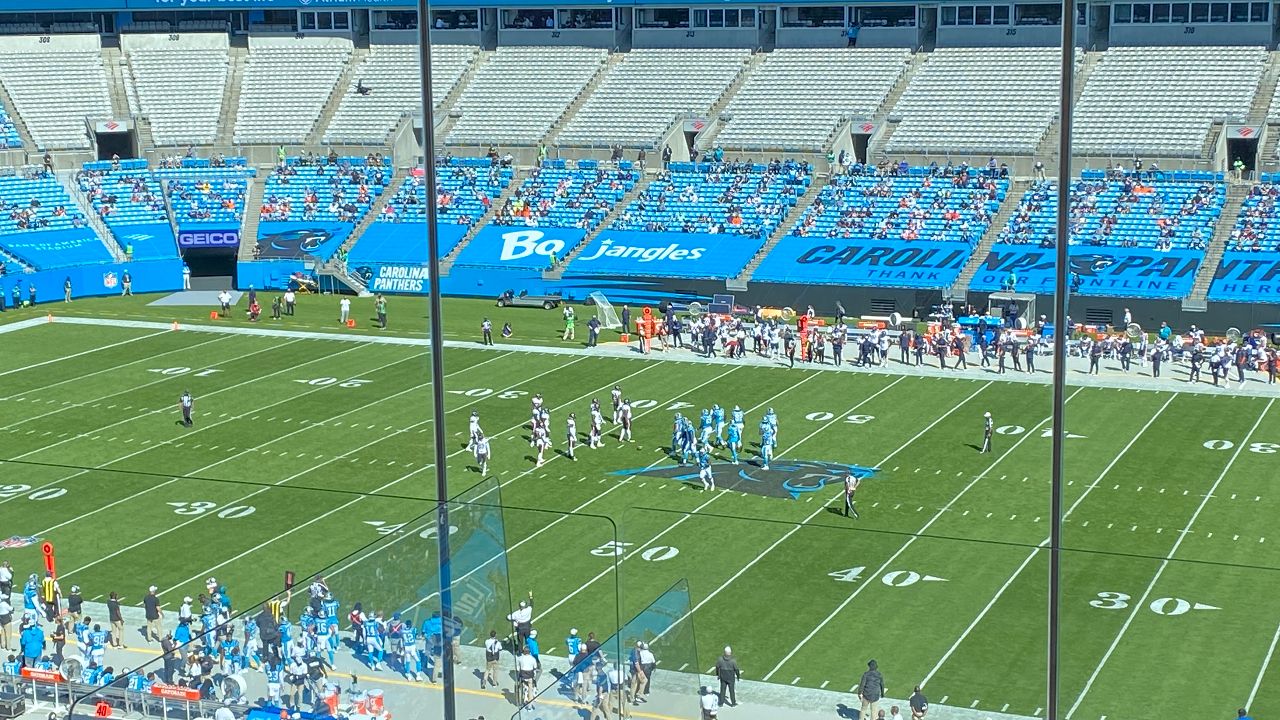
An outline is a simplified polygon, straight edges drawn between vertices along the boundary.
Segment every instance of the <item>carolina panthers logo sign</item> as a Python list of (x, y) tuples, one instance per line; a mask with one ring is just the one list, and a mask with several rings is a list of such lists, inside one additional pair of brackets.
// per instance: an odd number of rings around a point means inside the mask
[(294, 259), (313, 254), (319, 249), (321, 245), (332, 237), (331, 233), (322, 229), (311, 228), (285, 231), (268, 235), (259, 239), (262, 258), (285, 258)]
[(1083, 276), (1093, 276), (1115, 263), (1115, 258), (1109, 255), (1095, 254), (1089, 254), (1085, 255), (1074, 255), (1070, 257), (1071, 270)]
[[(730, 462), (717, 462), (712, 465), (717, 487), (742, 492), (747, 492), (770, 497), (797, 499), (803, 494), (822, 491), (826, 487), (842, 487), (845, 475), (851, 474), (858, 479), (871, 478), (879, 468), (830, 462), (774, 460), (768, 470), (750, 462), (737, 465)], [(701, 487), (697, 467), (689, 465), (672, 465), (650, 468), (639, 468), (616, 471), (612, 474), (630, 477), (651, 477), (673, 480)]]

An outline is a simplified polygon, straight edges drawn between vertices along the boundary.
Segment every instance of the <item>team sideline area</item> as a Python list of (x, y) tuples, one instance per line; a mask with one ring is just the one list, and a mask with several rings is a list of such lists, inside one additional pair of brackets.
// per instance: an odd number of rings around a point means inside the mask
[[(115, 592), (128, 618), (123, 649), (105, 648), (103, 665), (161, 670), (143, 630), (145, 597), (152, 586), (171, 631), (186, 597), (227, 597), (230, 614), (258, 617), (257, 603), (279, 595), (286, 570), (300, 581), (283, 613), (306, 638), (307, 578), (322, 572), (341, 620), (330, 680), (411, 704), (408, 688), (429, 686), (416, 664), (370, 653), (348, 630), (349, 612), (399, 609), (412, 628), (430, 626), (435, 536), (431, 424), (444, 422), (451, 497), (457, 500), (457, 575), (483, 578), (475, 616), (498, 623), (460, 629), (463, 685), (475, 712), (512, 711), (512, 680), (481, 690), (483, 643), (518, 599), (530, 602), (544, 669), (537, 682), (541, 717), (578, 717), (566, 650), (571, 629), (605, 638), (675, 596), (646, 634), (659, 656), (651, 703), (630, 708), (637, 717), (691, 717), (697, 692), (672, 678), (710, 669), (729, 644), (743, 676), (740, 717), (831, 715), (874, 657), (897, 705), (924, 683), (936, 717), (1042, 716), (1050, 406), (1049, 386), (979, 366), (947, 371), (898, 362), (897, 347), (881, 366), (848, 372), (759, 358), (691, 360), (689, 349), (643, 354), (609, 330), (598, 348), (559, 339), (560, 312), (494, 307), (492, 301), (445, 300), (445, 418), (430, 417), (424, 337), (395, 325), (421, 327), (425, 302), (395, 298), (388, 330), (366, 329), (372, 301), (356, 302), (357, 328), (339, 327), (336, 297), (304, 297), (292, 318), (251, 324), (240, 310), (213, 320), (206, 308), (155, 307), (150, 297), (81, 300), (0, 315), (0, 435), (6, 448), (0, 515), (16, 589), (43, 566), (40, 542), (56, 546), (59, 584), (97, 609)], [(1129, 698), (1142, 695), (1148, 717), (1219, 713), (1224, 696), (1275, 705), (1275, 684), (1263, 682), (1274, 645), (1272, 601), (1280, 586), (1272, 518), (1278, 503), (1271, 481), (1280, 423), (1272, 398), (1232, 389), (1186, 392), (1185, 368), (1172, 363), (1158, 380), (1147, 365), (1126, 374), (1109, 358), (1098, 376), (1085, 374), (1088, 358), (1074, 358), (1068, 395), (1064, 626), (1074, 641), (1062, 652), (1064, 701), (1081, 717), (1120, 716)], [(712, 427), (714, 491), (681, 459), (671, 431), (676, 413), (693, 419), (714, 406), (746, 417), (739, 463)], [(1148, 671), (1154, 657), (1173, 678), (1213, 665), (1225, 680), (1210, 693), (1150, 694)], [(551, 415), (551, 443), (540, 464), (530, 431), (530, 403), (536, 395)], [(634, 441), (622, 441), (610, 415), (614, 387), (631, 409)], [(486, 476), (468, 447), (473, 414), (492, 445)], [(479, 323), (485, 317), (514, 331), (491, 348), (479, 345)], [(860, 477), (855, 518), (844, 515), (841, 483), (849, 473)], [(772, 411), (777, 427), (768, 469), (761, 459), (762, 420)], [(593, 398), (604, 415), (602, 446), (585, 443)], [(493, 557), (474, 542), (482, 527), (506, 540)], [(258, 673), (244, 673), (247, 699), (271, 694)], [(188, 391), (194, 400), (193, 425), (185, 427), (176, 400)], [(577, 417), (578, 443), (571, 458), (564, 427), (570, 412)], [(982, 453), (984, 412), (994, 419), (993, 446)], [(1260, 372), (1245, 384), (1267, 386)]]

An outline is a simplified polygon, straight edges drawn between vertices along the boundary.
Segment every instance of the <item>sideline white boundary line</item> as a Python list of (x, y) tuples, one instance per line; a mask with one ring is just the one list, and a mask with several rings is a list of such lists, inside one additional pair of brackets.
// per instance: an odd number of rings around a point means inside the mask
[[(87, 355), (104, 350), (113, 348), (152, 338), (164, 334), (163, 324), (155, 324), (161, 327), (150, 327), (160, 331), (97, 347), (76, 353), (0, 372), (0, 377), (30, 370)], [(36, 322), (24, 321), (7, 325), (3, 327), (3, 332), (10, 332), (40, 325), (38, 318)]]
[[(1047, 538), (1034, 548), (957, 639), (919, 683), (923, 688), (934, 677), (969, 635), (981, 622), (1008, 589), (1017, 579), (1034, 558), (1049, 544), (1051, 538)], [(1101, 472), (1095, 481), (1086, 487), (1084, 491), (1063, 514), (1064, 522), (1109, 473), (1120, 460), (1124, 457), (1137, 441), (1155, 422), (1177, 396), (1172, 394), (1169, 399), (1162, 405)]]
[(1084, 687), (1068, 711), (1065, 717), (1069, 720), (1080, 706), (1116, 648), (1137, 616), (1146, 606), (1151, 593), (1199, 516), (1222, 482), (1276, 401), (1272, 399), (1266, 405), (1253, 425), (1238, 445), (1224, 468), (1203, 498), (1157, 569), (1151, 581), (1145, 589), (1140, 599), (1133, 602), (1132, 610), (1106, 652), (1095, 667)]
[[(6, 401), (35, 392), (42, 392), (63, 385), (80, 381), (103, 374), (113, 373), (123, 368), (149, 361), (168, 355), (187, 351), (226, 339), (222, 337), (217, 337), (213, 339), (151, 355), (145, 356), (129, 362), (113, 366), (53, 383), (42, 385), (37, 388), (0, 397), (0, 401)], [(98, 400), (121, 393), (115, 393), (111, 395), (101, 396)], [(137, 389), (146, 385), (129, 389)], [(76, 403), (80, 405), (85, 403)]]
[[(1001, 462), (1010, 455), (1027, 439), (1036, 434), (1040, 427), (1051, 421), (1053, 417), (1046, 417), (1022, 436), (963, 488), (933, 516), (875, 571), (868, 577), (877, 577), (883, 574), (887, 567), (891, 564), (917, 540), (960, 499), (973, 487), (984, 478)], [(864, 589), (873, 583), (862, 583), (772, 669), (761, 680), (767, 681), (855, 599)], [(1063, 402), (1068, 402), (1085, 388), (1079, 387)]]
[(1248, 708), (1253, 705), (1255, 699), (1260, 688), (1264, 677), (1270, 664), (1280, 638), (1280, 626), (1278, 626), (1276, 632), (1273, 636), (1269, 648), (1247, 699), (1243, 707)]

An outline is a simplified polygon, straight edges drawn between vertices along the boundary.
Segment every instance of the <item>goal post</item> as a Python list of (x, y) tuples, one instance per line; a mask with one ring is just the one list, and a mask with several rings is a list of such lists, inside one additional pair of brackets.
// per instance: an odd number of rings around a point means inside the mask
[(589, 297), (594, 303), (598, 309), (599, 320), (605, 328), (612, 329), (622, 329), (622, 324), (615, 310), (603, 293), (597, 291), (589, 294)]

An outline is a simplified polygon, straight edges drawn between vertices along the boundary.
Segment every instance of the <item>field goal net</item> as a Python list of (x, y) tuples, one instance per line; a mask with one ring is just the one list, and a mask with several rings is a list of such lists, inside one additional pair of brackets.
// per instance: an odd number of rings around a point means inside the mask
[(598, 309), (598, 317), (605, 328), (612, 329), (618, 329), (622, 328), (622, 324), (616, 312), (613, 307), (602, 292), (597, 292), (589, 293), (589, 297), (594, 303)]

